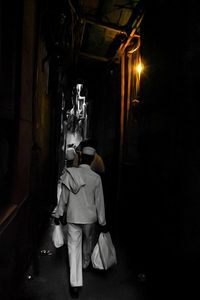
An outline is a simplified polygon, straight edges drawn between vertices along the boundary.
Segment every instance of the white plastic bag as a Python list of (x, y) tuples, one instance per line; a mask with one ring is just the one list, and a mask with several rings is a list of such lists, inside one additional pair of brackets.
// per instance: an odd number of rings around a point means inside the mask
[(116, 251), (112, 241), (111, 236), (109, 232), (105, 233), (100, 233), (99, 240), (98, 240), (102, 262), (105, 270), (106, 270), (112, 266), (117, 264), (117, 262)]
[(64, 245), (64, 236), (61, 225), (55, 225), (52, 233), (52, 240), (55, 247), (58, 248)]
[(94, 248), (92, 253), (91, 260), (93, 268), (101, 270), (105, 269), (104, 268), (100, 254), (100, 251), (98, 241)]
[(92, 264), (95, 269), (106, 270), (117, 263), (116, 251), (112, 241), (111, 236), (109, 232), (105, 233), (103, 233), (101, 232), (97, 243), (95, 246), (94, 250), (93, 250), (91, 258)]

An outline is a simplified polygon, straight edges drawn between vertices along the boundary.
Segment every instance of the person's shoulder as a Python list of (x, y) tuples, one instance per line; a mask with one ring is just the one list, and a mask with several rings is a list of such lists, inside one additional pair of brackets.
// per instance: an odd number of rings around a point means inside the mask
[(78, 165), (78, 167), (72, 167), (74, 166), (67, 168), (67, 173), (73, 174), (80, 173), (80, 169)]
[(64, 171), (60, 177), (60, 181), (62, 182), (65, 181), (66, 178), (71, 175), (78, 173), (78, 167), (66, 167)]
[(97, 182), (101, 181), (101, 176), (95, 171), (91, 169), (90, 168), (90, 173), (95, 180), (95, 181), (99, 181)]
[(71, 170), (78, 170), (79, 168), (79, 166), (70, 166), (72, 167), (69, 167), (66, 169), (70, 171)]

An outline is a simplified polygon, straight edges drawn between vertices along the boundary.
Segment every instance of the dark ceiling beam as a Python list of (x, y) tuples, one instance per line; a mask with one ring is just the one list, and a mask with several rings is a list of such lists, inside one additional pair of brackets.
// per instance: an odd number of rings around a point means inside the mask
[(83, 18), (83, 22), (85, 22), (99, 27), (107, 29), (113, 31), (117, 33), (119, 33), (123, 34), (127, 36), (127, 32), (123, 29), (122, 28), (109, 23), (103, 22), (96, 22), (96, 21), (85, 18), (84, 20)]
[(81, 56), (86, 58), (93, 59), (105, 62), (107, 62), (110, 60), (104, 57), (98, 56), (92, 54), (86, 53), (81, 51), (79, 54)]
[(126, 25), (125, 26), (126, 32), (129, 33), (132, 31), (132, 30), (136, 25), (138, 18), (143, 15), (145, 8), (145, 1), (147, 0), (141, 0), (139, 1), (138, 2), (138, 3), (134, 8), (130, 17)]

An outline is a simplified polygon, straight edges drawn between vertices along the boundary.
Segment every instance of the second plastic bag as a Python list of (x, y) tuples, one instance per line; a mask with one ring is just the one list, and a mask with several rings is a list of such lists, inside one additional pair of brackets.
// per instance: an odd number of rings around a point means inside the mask
[(52, 233), (52, 239), (53, 243), (56, 248), (59, 248), (64, 245), (64, 236), (61, 225), (55, 225)]
[(92, 264), (95, 269), (106, 270), (112, 266), (117, 264), (117, 262), (116, 251), (112, 241), (111, 236), (109, 232), (105, 233), (103, 233), (101, 232), (97, 243), (93, 251), (91, 259), (92, 263)]

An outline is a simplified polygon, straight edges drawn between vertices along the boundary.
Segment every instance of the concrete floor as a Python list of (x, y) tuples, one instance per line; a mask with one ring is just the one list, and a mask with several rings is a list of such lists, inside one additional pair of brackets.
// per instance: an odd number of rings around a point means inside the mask
[[(150, 290), (147, 283), (138, 280), (136, 270), (129, 264), (125, 249), (114, 242), (116, 249), (118, 264), (109, 270), (107, 271), (99, 271), (92, 269), (90, 269), (84, 272), (84, 285), (79, 295), (79, 299), (84, 300), (142, 300), (151, 299)], [(69, 292), (68, 273), (67, 250), (65, 245), (58, 249), (53, 246), (51, 239), (51, 233), (53, 228), (52, 221), (51, 221), (40, 246), (39, 253), (39, 274), (34, 277), (31, 266), (28, 273), (31, 277), (24, 280), (18, 300), (64, 300), (71, 299)], [(47, 256), (40, 252), (43, 250), (48, 250)]]

